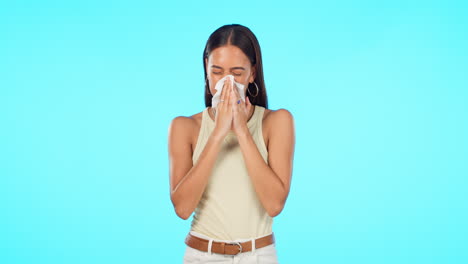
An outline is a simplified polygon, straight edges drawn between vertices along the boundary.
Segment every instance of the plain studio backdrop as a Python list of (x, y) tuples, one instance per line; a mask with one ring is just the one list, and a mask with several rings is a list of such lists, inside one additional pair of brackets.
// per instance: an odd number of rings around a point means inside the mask
[(273, 220), (280, 263), (400, 263), (468, 263), (468, 90), (468, 7), (463, 1), (287, 1), (278, 3), (270, 1), (7, 1), (0, 5), (0, 264), (181, 263), (191, 219), (184, 221), (176, 216), (169, 198), (168, 126), (174, 117), (191, 115), (204, 110), (203, 48), (210, 34), (224, 24), (238, 23), (249, 27), (258, 37), (263, 53), (265, 79), (270, 109), (286, 108), (294, 115), (296, 130), (296, 146), (291, 191), (284, 210)]

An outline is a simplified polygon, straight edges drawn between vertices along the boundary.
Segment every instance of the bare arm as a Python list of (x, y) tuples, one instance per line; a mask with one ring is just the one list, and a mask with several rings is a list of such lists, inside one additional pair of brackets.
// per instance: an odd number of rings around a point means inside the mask
[(294, 122), (293, 118), (289, 111), (281, 109), (272, 113), (271, 120), (273, 129), (272, 129), (269, 141), (268, 164), (263, 159), (251, 135), (246, 129), (244, 133), (239, 135), (239, 143), (241, 148), (248, 172), (260, 201), (270, 216), (273, 217), (279, 214), (284, 207), (290, 188), (292, 173), (293, 158), (295, 141)]
[(192, 153), (190, 139), (190, 132), (192, 131), (189, 127), (191, 121), (186, 117), (176, 117), (171, 123), (169, 130), (169, 137), (168, 141), (169, 147), (170, 173), (170, 195), (176, 214), (183, 219), (188, 219), (195, 209), (201, 198), (206, 186), (213, 167), (220, 149), (223, 138), (222, 135), (214, 130), (210, 136), (195, 165), (192, 161)]
[[(191, 134), (193, 130), (193, 122), (190, 118), (182, 117), (177, 117), (171, 122), (168, 141), (169, 149), (170, 171), (170, 197), (177, 215), (183, 219), (188, 219), (197, 206), (203, 194), (215, 163), (223, 141), (231, 126), (232, 120), (232, 108), (231, 103), (223, 103), (218, 104), (215, 120), (215, 126), (195, 165), (192, 161)], [(221, 99), (228, 101), (231, 97), (231, 93), (228, 94), (229, 89), (224, 89), (221, 93)]]

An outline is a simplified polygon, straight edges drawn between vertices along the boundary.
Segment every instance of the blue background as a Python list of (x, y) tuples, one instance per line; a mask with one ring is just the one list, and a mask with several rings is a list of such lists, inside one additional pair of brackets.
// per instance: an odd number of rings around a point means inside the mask
[(271, 109), (286, 108), (294, 115), (296, 128), (296, 147), (291, 191), (285, 209), (274, 221), (279, 260), (284, 263), (467, 263), (468, 259), (468, 157), (468, 32), (467, 5), (461, 1), (289, 1), (278, 3), (267, 1), (202, 2), (152, 1), (1, 1), (0, 9), (0, 263), (181, 263), (191, 219), (185, 221), (177, 217), (170, 202), (167, 139), (168, 126), (175, 116), (196, 114), (204, 109), (202, 52), (209, 35), (223, 24), (238, 23), (247, 26), (257, 35), (263, 52), (265, 80)]

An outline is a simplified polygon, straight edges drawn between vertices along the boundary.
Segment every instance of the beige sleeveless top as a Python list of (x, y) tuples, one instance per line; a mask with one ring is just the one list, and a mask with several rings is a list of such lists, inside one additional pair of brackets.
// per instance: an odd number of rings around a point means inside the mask
[[(205, 190), (197, 207), (191, 225), (191, 230), (216, 239), (227, 240), (249, 239), (271, 234), (272, 230), (273, 218), (268, 215), (257, 196), (247, 170), (237, 138), (234, 132), (230, 131), (223, 141), (222, 145)], [(255, 105), (253, 116), (248, 120), (247, 125), (258, 149), (267, 164), (268, 153), (262, 134), (262, 121), (265, 107)], [(215, 126), (215, 122), (209, 117), (208, 107), (203, 111), (201, 126), (197, 142), (192, 156), (193, 164), (196, 163), (209, 137)]]

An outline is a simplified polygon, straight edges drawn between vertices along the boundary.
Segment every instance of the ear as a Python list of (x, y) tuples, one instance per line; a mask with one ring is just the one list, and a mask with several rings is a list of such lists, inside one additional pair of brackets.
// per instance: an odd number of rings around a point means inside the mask
[(251, 68), (251, 74), (249, 80), (250, 83), (253, 83), (256, 77), (256, 68), (254, 64)]

